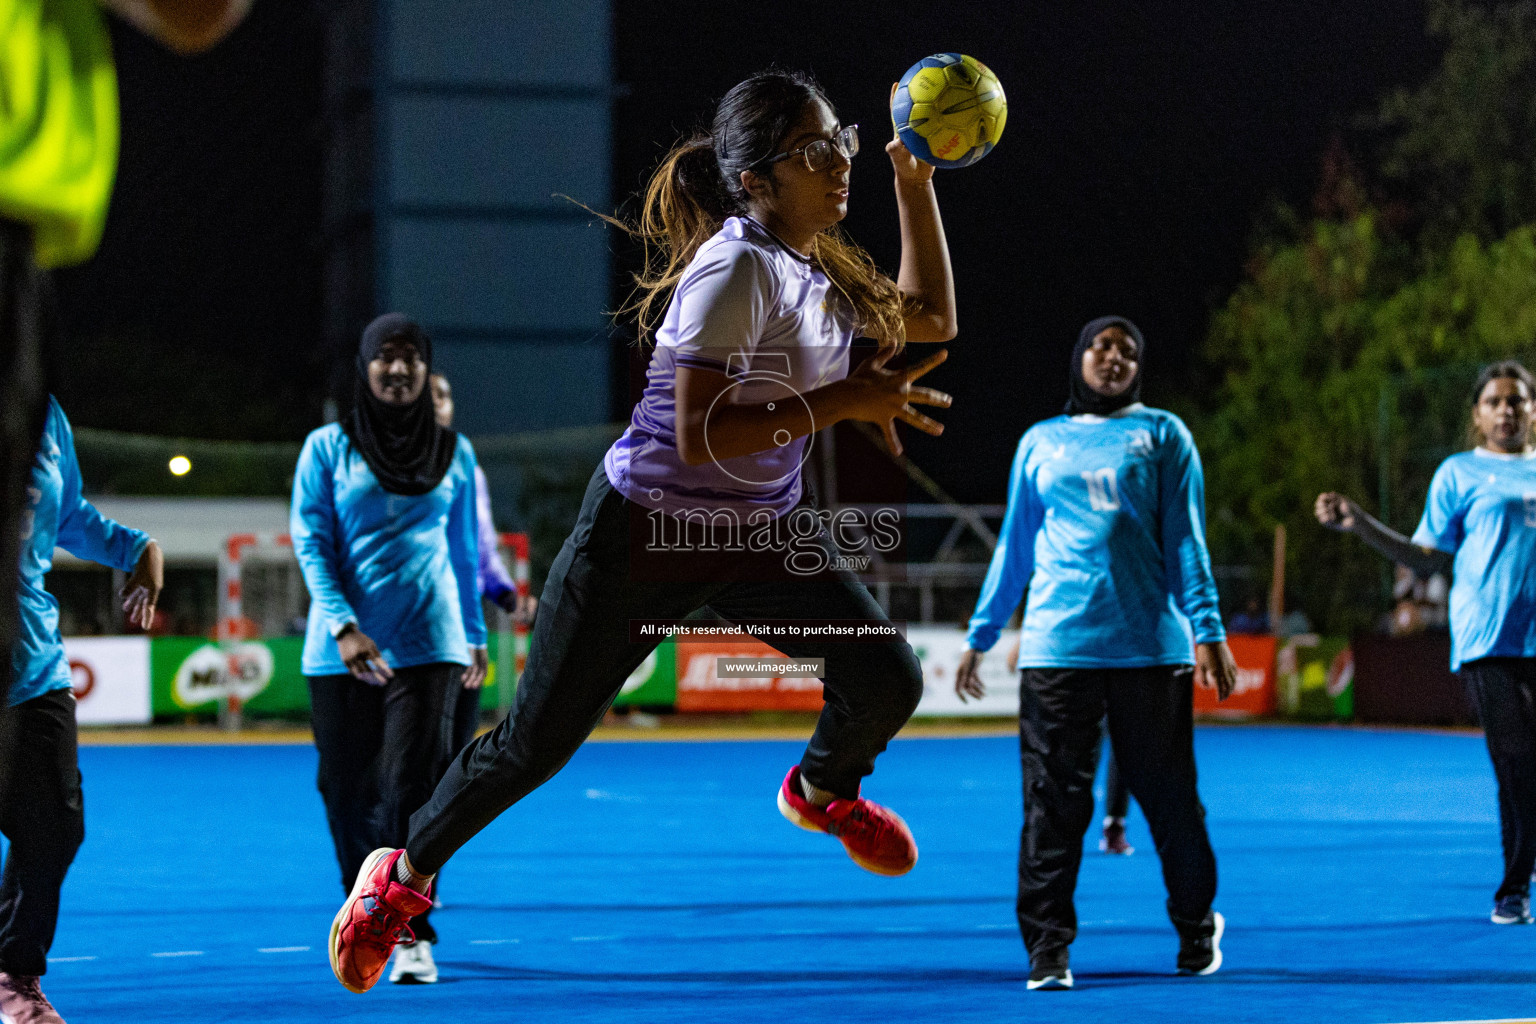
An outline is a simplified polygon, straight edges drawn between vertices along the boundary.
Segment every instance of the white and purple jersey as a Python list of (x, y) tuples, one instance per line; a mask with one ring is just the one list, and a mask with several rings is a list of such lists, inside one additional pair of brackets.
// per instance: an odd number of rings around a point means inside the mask
[(798, 396), (847, 376), (853, 328), (850, 310), (826, 275), (751, 219), (732, 217), (694, 254), (670, 301), (647, 373), (646, 388), (627, 429), (605, 455), (605, 472), (613, 487), (634, 503), (681, 517), (697, 511), (730, 510), (745, 520), (756, 511), (776, 517), (793, 509), (801, 497), (800, 467), (809, 444), (809, 434), (762, 452), (690, 466), (679, 457), (676, 433), (676, 372), (679, 365), (725, 372), (735, 383), (720, 399), (741, 405), (801, 400)]

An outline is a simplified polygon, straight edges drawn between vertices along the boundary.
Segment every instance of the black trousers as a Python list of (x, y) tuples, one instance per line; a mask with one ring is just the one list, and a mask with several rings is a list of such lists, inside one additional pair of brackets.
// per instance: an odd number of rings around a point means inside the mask
[[(20, 559), (20, 524), (32, 463), (38, 449), (46, 413), (46, 369), (56, 342), (57, 327), (49, 278), (35, 263), (31, 228), (0, 217), (0, 574), (0, 706), (4, 708), (12, 674), (11, 652), (18, 630), (18, 567)], [(0, 786), (8, 757), (7, 750), (0, 749)]]
[(1536, 867), (1536, 658), (1486, 658), (1464, 664), (1460, 671), (1475, 699), (1498, 784), (1498, 794), (1505, 872), (1494, 899), (1510, 895), (1529, 895), (1532, 870)]
[(1093, 789), (1105, 716), (1121, 774), (1147, 817), (1162, 866), (1171, 920), (1182, 930), (1201, 926), (1216, 893), (1216, 865), (1197, 791), (1192, 724), (1192, 669), (1186, 665), (1125, 669), (1026, 668), (1021, 674), (1020, 742), (1025, 818), (1020, 844), (1017, 916), (1025, 944), (1031, 955), (1071, 944), (1076, 935), (1077, 921), (1073, 900), (1085, 835), (1094, 813)]
[(44, 975), (58, 917), (60, 892), (68, 869), (84, 837), (83, 797), (78, 763), (75, 700), (66, 688), (48, 693), (0, 711), (0, 743), (11, 752), (12, 766), (7, 785), (0, 791), (0, 829), (11, 843), (0, 880), (0, 972), (25, 975)]
[[(600, 466), (589, 484), (575, 528), (552, 565), (540, 601), (529, 657), (510, 712), (495, 728), (458, 753), (429, 802), (413, 816), (407, 849), (413, 864), (421, 871), (434, 872), (460, 847), (497, 816), (554, 775), (566, 763), (600, 721), (627, 677), (663, 639), (633, 640), (631, 619), (681, 618), (705, 606), (729, 621), (761, 619), (829, 619), (886, 621), (883, 610), (851, 572), (830, 568), (814, 575), (798, 575), (786, 568), (783, 553), (711, 552), (667, 553), (677, 565), (690, 561), (687, 571), (665, 579), (631, 571), (632, 522), (646, 522), (646, 514), (613, 489)], [(901, 638), (859, 643), (763, 639), (791, 658), (825, 658), (824, 708), (800, 766), (808, 780), (845, 798), (855, 798), (876, 757), (914, 712), (922, 693), (921, 668), (910, 646)], [(839, 553), (825, 531), (801, 543), (814, 543), (828, 558)]]
[[(313, 729), (319, 757), (318, 786), (324, 802), (345, 892), (350, 890), (364, 859), (376, 848), (404, 846), (410, 816), (428, 799), (453, 749), (454, 717), (464, 666), (447, 662), (398, 669), (385, 686), (373, 686), (350, 675), (309, 676)], [(411, 926), (419, 939), (437, 941), (428, 914), (414, 919)]]
[(444, 759), (443, 769), (445, 773), (449, 761), (454, 753), (468, 745), (474, 738), (478, 726), (481, 690), (477, 689), (466, 689), (461, 686), (455, 700), (452, 740), (449, 757)]
[[(1123, 819), (1129, 814), (1130, 791), (1119, 768), (1112, 744), (1106, 758), (1105, 775), (1105, 817)], [(1104, 728), (1107, 737), (1108, 726), (1106, 721)]]

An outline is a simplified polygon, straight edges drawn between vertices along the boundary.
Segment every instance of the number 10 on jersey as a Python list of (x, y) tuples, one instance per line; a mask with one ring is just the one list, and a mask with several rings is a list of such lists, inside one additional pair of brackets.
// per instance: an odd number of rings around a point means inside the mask
[(1111, 467), (1097, 470), (1085, 470), (1080, 474), (1086, 484), (1091, 508), (1095, 511), (1115, 511), (1121, 508), (1116, 482), (1115, 470)]

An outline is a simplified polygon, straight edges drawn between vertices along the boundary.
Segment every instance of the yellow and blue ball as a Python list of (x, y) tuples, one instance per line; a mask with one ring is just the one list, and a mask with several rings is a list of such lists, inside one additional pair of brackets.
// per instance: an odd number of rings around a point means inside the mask
[(1006, 122), (1007, 106), (1004, 91), (995, 74), (976, 58), (956, 53), (942, 53), (919, 60), (902, 76), (891, 105), (894, 127), (905, 146), (919, 159), (941, 168), (956, 168), (971, 165), (989, 153), (1002, 134)]

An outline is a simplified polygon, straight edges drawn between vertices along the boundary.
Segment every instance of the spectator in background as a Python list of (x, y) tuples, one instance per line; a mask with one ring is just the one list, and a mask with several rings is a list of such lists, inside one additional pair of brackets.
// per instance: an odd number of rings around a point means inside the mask
[[(385, 314), (365, 328), (356, 358), (353, 409), (345, 421), (320, 427), (307, 437), (296, 468), (290, 526), (293, 548), (312, 598), (302, 660), (310, 691), (315, 742), (320, 755), (319, 781), (345, 890), (350, 892), (369, 851), (404, 842), (410, 816), (427, 800), (451, 750), (453, 711), (462, 689), (478, 690), (487, 671), (486, 632), (476, 581), (474, 454), (468, 440), (438, 426), (427, 385), (431, 356), (430, 338), (401, 314)], [(439, 975), (430, 950), (438, 935), (424, 913), (405, 933), (391, 973), (391, 981), (433, 983)]]
[(1536, 864), (1536, 496), (1536, 382), (1520, 362), (1506, 361), (1485, 367), (1472, 394), (1472, 450), (1451, 455), (1439, 466), (1431, 482), (1422, 519), (1411, 541), (1378, 521), (1347, 496), (1331, 492), (1318, 495), (1314, 512), (1324, 526), (1353, 535), (1426, 581), (1453, 568), (1454, 583), (1449, 596), (1452, 670), (1460, 672), (1475, 698), (1498, 785), (1505, 872), (1495, 895), (1491, 920), (1497, 924), (1531, 924), (1529, 896), (1532, 871)]
[(1434, 573), (1427, 579), (1422, 579), (1406, 566), (1399, 564), (1394, 566), (1393, 609), (1385, 616), (1384, 631), (1393, 636), (1411, 635), (1429, 629), (1445, 627), (1447, 621), (1448, 585), (1444, 573)]
[(1303, 609), (1296, 605), (1292, 605), (1281, 618), (1275, 631), (1277, 636), (1283, 639), (1313, 632), (1313, 624)]
[(130, 626), (149, 627), (163, 583), (163, 559), (159, 546), (145, 534), (103, 517), (83, 496), (71, 428), (59, 404), (50, 397), (41, 446), (34, 459), (21, 531), (22, 549), (18, 598), (20, 629), (11, 653), (12, 680), (8, 705), (0, 715), (0, 745), (11, 752), (12, 764), (0, 787), (0, 829), (12, 843), (0, 879), (0, 1020), (31, 1024), (64, 1024), (39, 987), (57, 923), (60, 892), (67, 870), (84, 836), (83, 794), (78, 766), (76, 709), (70, 669), (59, 630), (59, 605), (43, 584), (57, 546), (78, 557), (127, 571), (123, 609)]
[(1228, 632), (1236, 634), (1247, 634), (1260, 635), (1269, 633), (1270, 629), (1268, 616), (1257, 598), (1250, 597), (1246, 602), (1243, 610), (1235, 614), (1228, 623)]

